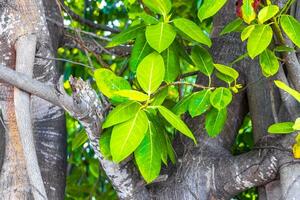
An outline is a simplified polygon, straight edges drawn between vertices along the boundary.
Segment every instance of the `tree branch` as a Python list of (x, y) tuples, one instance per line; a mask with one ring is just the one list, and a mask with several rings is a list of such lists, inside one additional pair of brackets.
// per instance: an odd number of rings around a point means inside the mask
[(73, 19), (79, 22), (80, 23), (85, 25), (93, 29), (97, 29), (105, 31), (109, 31), (113, 33), (119, 33), (120, 31), (120, 30), (113, 28), (110, 27), (105, 25), (99, 24), (97, 24), (91, 21), (80, 16), (74, 12), (67, 6), (64, 3), (64, 1), (60, 0), (60, 4), (67, 14)]
[(56, 88), (46, 85), (23, 74), (17, 72), (2, 65), (0, 65), (0, 79), (31, 94), (35, 95), (63, 108), (81, 123), (84, 127), (88, 135), (91, 144), (102, 166), (112, 183), (120, 198), (121, 199), (148, 199), (149, 197), (146, 189), (140, 181), (138, 174), (131, 165), (131, 163), (126, 164), (126, 166), (121, 166), (116, 164), (111, 161), (105, 159), (101, 153), (99, 147), (99, 137), (102, 130), (101, 126), (105, 118), (107, 103), (104, 97), (99, 97), (89, 84), (80, 79), (71, 78), (70, 82), (73, 92), (73, 96), (71, 97), (66, 94), (62, 88), (62, 83), (59, 88)]

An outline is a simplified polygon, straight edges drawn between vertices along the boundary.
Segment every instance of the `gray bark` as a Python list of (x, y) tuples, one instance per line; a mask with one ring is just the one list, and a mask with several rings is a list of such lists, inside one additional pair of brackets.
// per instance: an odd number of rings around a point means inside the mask
[[(255, 186), (262, 186), (265, 194), (262, 198), (267, 199), (280, 199), (287, 200), (294, 199), (299, 196), (299, 164), (293, 158), (291, 151), (294, 135), (269, 137), (266, 130), (268, 126), (275, 121), (285, 119), (293, 119), (297, 113), (291, 111), (296, 108), (294, 102), (287, 101), (286, 96), (273, 86), (270, 80), (261, 79), (261, 73), (257, 62), (247, 59), (233, 65), (240, 73), (239, 84), (248, 85), (247, 90), (235, 95), (234, 100), (228, 109), (228, 118), (224, 131), (216, 138), (209, 138), (204, 130), (204, 116), (193, 119), (187, 118), (187, 122), (195, 133), (198, 142), (196, 146), (189, 140), (180, 136), (175, 140), (174, 145), (177, 150), (177, 164), (164, 169), (163, 173), (169, 178), (162, 182), (157, 182), (147, 186), (140, 179), (131, 161), (118, 165), (104, 159), (99, 150), (98, 142), (101, 125), (105, 116), (105, 103), (100, 101), (89, 85), (81, 80), (73, 79), (71, 84), (76, 95), (71, 98), (44, 84), (40, 82), (55, 82), (57, 78), (57, 71), (52, 61), (37, 58), (35, 81), (26, 76), (2, 67), (7, 66), (13, 68), (14, 64), (13, 48), (8, 36), (0, 33), (0, 40), (5, 42), (0, 51), (3, 55), (0, 59), (0, 73), (0, 79), (62, 107), (72, 114), (79, 120), (86, 129), (91, 143), (102, 166), (106, 172), (121, 199), (170, 199), (174, 200), (207, 199), (229, 199), (240, 192)], [(49, 199), (63, 199), (63, 193), (59, 184), (64, 185), (64, 178), (65, 156), (64, 152), (65, 138), (61, 133), (65, 130), (59, 121), (63, 120), (63, 111), (35, 97), (33, 107), (36, 123), (37, 147), (42, 151), (38, 152), (43, 176)], [(14, 115), (8, 109), (13, 108), (11, 92), (13, 88), (3, 82), (0, 86), (0, 105), (4, 111), (4, 118), (8, 131), (6, 135), (6, 150), (0, 183), (0, 188), (12, 188), (17, 184), (11, 180), (22, 184), (23, 188), (18, 188), (18, 192), (11, 197), (30, 199), (30, 195), (27, 175), (21, 172), (14, 174), (8, 168), (25, 167), (21, 152), (16, 151), (17, 159), (12, 159), (11, 149), (14, 145), (8, 136), (19, 137), (13, 123)], [(221, 37), (217, 35), (224, 25), (235, 18), (234, 0), (230, 0), (216, 17), (214, 22), (215, 28), (213, 32), (214, 44), (211, 50), (216, 63), (228, 64), (245, 52), (245, 47), (237, 34), (228, 35)], [(256, 143), (254, 150), (248, 153), (237, 156), (232, 156), (230, 150), (245, 114), (249, 111), (253, 121), (254, 135)], [(40, 57), (54, 57), (57, 41), (57, 37), (47, 32), (42, 31), (38, 50)], [(282, 67), (277, 77), (292, 79), (292, 83), (297, 83), (297, 76), (287, 75)], [(58, 30), (54, 23), (49, 23), (49, 30)], [(7, 130), (0, 124), (0, 136)], [(200, 74), (197, 82), (202, 83), (206, 81)], [(213, 84), (218, 85), (223, 84), (214, 78)], [(88, 112), (81, 112), (83, 108), (87, 108)], [(8, 26), (8, 19), (2, 26)], [(45, 13), (58, 13), (52, 10)], [(51, 4), (52, 1), (45, 1), (46, 4)], [(271, 182), (280, 177), (280, 181)], [(47, 6), (48, 10), (55, 7)], [(19, 140), (14, 140), (19, 146)], [(51, 19), (59, 16), (50, 16)], [(291, 63), (286, 62), (287, 67)], [(279, 99), (279, 93), (283, 96)], [(59, 147), (53, 145), (59, 143)], [(7, 55), (8, 51), (12, 55)]]

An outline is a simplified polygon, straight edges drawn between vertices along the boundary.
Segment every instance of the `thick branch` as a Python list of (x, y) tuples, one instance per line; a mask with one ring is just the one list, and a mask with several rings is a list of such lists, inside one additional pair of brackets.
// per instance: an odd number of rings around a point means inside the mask
[(46, 85), (27, 76), (0, 65), (0, 79), (13, 85), (27, 92), (35, 95), (63, 108), (79, 121), (84, 127), (88, 135), (91, 144), (103, 168), (110, 179), (120, 198), (121, 199), (148, 199), (148, 194), (145, 187), (143, 185), (139, 180), (137, 172), (133, 170), (133, 168), (130, 163), (123, 166), (118, 165), (108, 160), (105, 160), (99, 149), (99, 138), (101, 131), (101, 127), (107, 107), (107, 101), (103, 98), (99, 98), (95, 91), (91, 87), (91, 86), (80, 79), (78, 80), (71, 77), (70, 81), (73, 91), (73, 98), (69, 96), (63, 91), (53, 87)]

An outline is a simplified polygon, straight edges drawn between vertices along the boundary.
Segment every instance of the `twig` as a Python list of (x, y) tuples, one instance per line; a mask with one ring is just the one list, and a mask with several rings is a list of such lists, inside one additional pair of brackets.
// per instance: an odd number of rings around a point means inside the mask
[(78, 65), (92, 69), (95, 69), (91, 66), (87, 65), (83, 63), (78, 62), (69, 60), (68, 59), (58, 58), (48, 57), (36, 56), (36, 58), (40, 58), (50, 60), (52, 60), (66, 62), (71, 63), (77, 65)]

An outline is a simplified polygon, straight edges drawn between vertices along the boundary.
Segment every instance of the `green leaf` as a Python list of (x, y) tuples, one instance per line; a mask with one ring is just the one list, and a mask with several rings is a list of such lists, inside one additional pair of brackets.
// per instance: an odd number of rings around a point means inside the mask
[(253, 4), (255, 0), (243, 0), (243, 3), (241, 8), (242, 16), (242, 17), (246, 23), (250, 24), (256, 17), (256, 13), (254, 9)]
[(166, 98), (168, 94), (168, 88), (165, 88), (163, 89), (154, 96), (153, 100), (150, 105), (154, 106), (158, 106), (162, 104)]
[(113, 72), (107, 69), (101, 68), (96, 70), (95, 69), (94, 75), (96, 82), (97, 85), (100, 91), (106, 96), (110, 98), (111, 98), (114, 96), (114, 92), (121, 90), (131, 89), (131, 87), (127, 80), (124, 79), (124, 78), (116, 76)]
[(230, 84), (235, 81), (232, 77), (226, 75), (217, 71), (215, 74), (216, 74), (216, 78), (217, 77), (221, 80), (229, 84)]
[(144, 12), (140, 14), (140, 16), (147, 25), (151, 25), (156, 24), (160, 21), (159, 20), (152, 16), (147, 14), (147, 13)]
[(135, 90), (121, 90), (114, 93), (114, 94), (119, 96), (128, 98), (128, 99), (142, 102), (147, 101), (149, 98), (149, 96), (145, 94)]
[(203, 20), (213, 16), (214, 15), (225, 5), (226, 1), (227, 0), (212, 0), (208, 1), (204, 1), (204, 2), (198, 11), (198, 18), (201, 20), (199, 21), (203, 21)]
[(253, 59), (258, 55), (261, 53), (268, 47), (272, 40), (273, 34), (272, 28), (268, 25), (256, 25), (255, 28), (250, 35), (248, 40), (247, 49), (250, 57)]
[(160, 53), (165, 50), (171, 45), (174, 40), (176, 36), (176, 33), (174, 29), (171, 25), (166, 23), (161, 22), (155, 25), (147, 26), (146, 31), (146, 38), (150, 46), (158, 52)]
[(286, 46), (282, 46), (284, 45), (275, 47), (274, 51), (277, 52), (294, 52), (295, 50), (296, 49)]
[(165, 139), (167, 148), (167, 152), (170, 159), (173, 164), (177, 163), (176, 162), (176, 156), (175, 151), (171, 143), (169, 136), (166, 134), (164, 134)]
[(177, 77), (180, 73), (180, 66), (179, 57), (176, 52), (173, 45), (172, 45), (162, 53), (163, 59), (164, 57), (165, 69), (165, 76), (164, 80), (168, 83), (173, 82)]
[(199, 116), (200, 115), (207, 111), (210, 106), (210, 96), (212, 92), (209, 90), (202, 90), (202, 91), (194, 93), (193, 97), (191, 99), (188, 107), (190, 115), (193, 117)]
[(112, 40), (107, 46), (108, 48), (117, 46), (121, 44), (123, 44), (129, 41), (130, 40), (132, 40), (137, 37), (137, 33), (138, 33), (144, 29), (145, 25), (137, 25), (135, 26), (129, 27), (129, 28), (116, 35), (112, 38)]
[(276, 56), (272, 50), (266, 49), (261, 55), (260, 53), (259, 59), (260, 65), (262, 69), (263, 75), (266, 77), (272, 76), (276, 74), (278, 72), (279, 68), (279, 63)]
[(111, 137), (111, 133), (112, 129), (110, 128), (111, 129), (106, 129), (102, 132), (100, 136), (99, 143), (100, 150), (105, 159), (111, 159), (110, 143)]
[(172, 4), (170, 0), (143, 0), (143, 3), (154, 12), (162, 15), (165, 16), (169, 13), (172, 7)]
[(293, 42), (296, 45), (300, 48), (300, 36), (299, 38), (300, 32), (300, 25), (299, 21), (298, 21), (293, 17), (289, 15), (282, 15), (280, 19), (280, 23), (282, 28), (287, 35)]
[(193, 40), (202, 44), (204, 44), (210, 47), (212, 44), (212, 43), (209, 37), (205, 34), (204, 33), (200, 27), (192, 21), (189, 20), (184, 18), (178, 18), (174, 20), (173, 21), (176, 28), (177, 28), (186, 35)]
[(276, 86), (285, 91), (291, 95), (299, 102), (300, 102), (300, 93), (297, 91), (291, 88), (284, 83), (280, 81), (276, 80), (274, 81), (276, 85)]
[(110, 112), (105, 121), (103, 124), (102, 128), (107, 128), (123, 122), (127, 121), (135, 116), (141, 106), (140, 104), (134, 101), (128, 101), (130, 102), (126, 102), (119, 105)]
[(293, 129), (299, 131), (300, 131), (300, 118), (297, 118), (293, 126)]
[(281, 122), (283, 123), (279, 123), (271, 125), (268, 129), (268, 132), (272, 134), (284, 134), (291, 133), (295, 131), (293, 128), (294, 123), (292, 122)]
[(234, 32), (238, 30), (239, 30), (239, 29), (243, 23), (243, 20), (239, 18), (236, 19), (225, 26), (223, 30), (221, 31), (220, 35), (224, 35), (229, 33)]
[(176, 129), (188, 137), (192, 139), (193, 139), (194, 142), (197, 143), (195, 138), (193, 134), (184, 122), (176, 115), (166, 108), (162, 106), (159, 106), (157, 107), (162, 116)]
[(259, 23), (263, 24), (265, 22), (275, 16), (279, 11), (279, 7), (275, 5), (270, 5), (268, 6), (267, 6), (260, 10), (260, 11), (258, 15), (258, 19)]
[(218, 110), (213, 108), (213, 109), (208, 112), (206, 116), (205, 123), (205, 128), (207, 132), (210, 137), (215, 137), (219, 134), (220, 134), (224, 127), (227, 117), (227, 109)]
[(84, 143), (88, 141), (88, 137), (85, 131), (83, 130), (81, 131), (77, 134), (76, 135), (72, 141), (72, 151), (73, 151), (78, 148), (82, 146)]
[(214, 64), (215, 68), (221, 73), (227, 76), (231, 77), (235, 80), (237, 80), (239, 76), (238, 70), (237, 72), (234, 68), (219, 64)]
[(249, 37), (254, 29), (255, 29), (255, 25), (251, 25), (249, 26), (248, 26), (242, 31), (241, 36), (241, 40), (244, 41), (249, 38)]
[(138, 33), (135, 43), (131, 52), (131, 56), (130, 59), (129, 64), (131, 71), (136, 72), (136, 70), (139, 64), (145, 56), (146, 56), (152, 52), (152, 48), (149, 45), (147, 41), (145, 35), (145, 31)]
[(149, 121), (148, 122), (149, 126), (146, 135), (141, 143), (134, 153), (136, 162), (140, 172), (147, 183), (149, 183), (156, 179), (159, 175), (161, 167), (161, 154), (158, 134), (162, 134), (161, 133), (157, 133), (157, 131), (154, 125), (154, 124)]
[(193, 95), (192, 93), (191, 95), (189, 95), (183, 98), (172, 108), (172, 112), (173, 112), (177, 115), (179, 115), (184, 114), (187, 110), (188, 112), (188, 106)]
[(163, 59), (161, 55), (155, 52), (153, 52), (144, 58), (137, 68), (137, 79), (140, 85), (144, 91), (148, 94), (150, 94), (154, 92), (158, 89), (162, 82), (164, 78), (165, 74), (165, 70), (164, 63)]
[(148, 119), (144, 111), (141, 110), (137, 112), (133, 118), (121, 124), (114, 126), (112, 133), (110, 145), (111, 152), (113, 160), (113, 161), (118, 163), (130, 155), (140, 144), (144, 138), (145, 135), (148, 128)]
[(207, 76), (211, 76), (211, 73), (212, 75), (214, 69), (213, 60), (211, 56), (208, 51), (204, 48), (199, 46), (194, 46), (191, 53), (191, 58), (194, 63), (195, 63), (195, 67), (199, 69), (199, 71), (203, 73), (203, 74)]
[(231, 91), (228, 88), (220, 87), (215, 90), (214, 90), (210, 96), (210, 101), (211, 105), (219, 110), (221, 110), (228, 106), (231, 103), (232, 99), (232, 95)]

